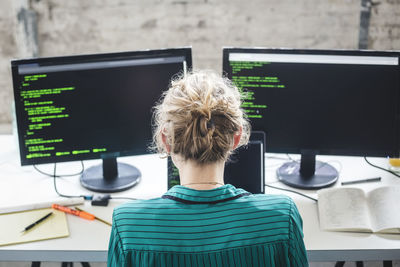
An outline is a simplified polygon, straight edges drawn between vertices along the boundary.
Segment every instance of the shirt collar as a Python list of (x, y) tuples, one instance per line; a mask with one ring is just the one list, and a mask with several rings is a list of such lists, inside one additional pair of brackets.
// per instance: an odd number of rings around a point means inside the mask
[(197, 190), (186, 187), (179, 185), (173, 187), (164, 194), (162, 198), (166, 199), (170, 199), (184, 203), (189, 204), (214, 204), (230, 200), (236, 199), (242, 196), (249, 195), (251, 193), (239, 188), (235, 188), (233, 185), (228, 184), (214, 189), (208, 190)]

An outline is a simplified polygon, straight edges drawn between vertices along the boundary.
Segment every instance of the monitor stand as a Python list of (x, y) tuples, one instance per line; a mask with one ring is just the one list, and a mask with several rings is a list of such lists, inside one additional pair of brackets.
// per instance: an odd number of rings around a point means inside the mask
[(132, 187), (137, 184), (140, 180), (141, 174), (139, 170), (135, 167), (128, 164), (122, 163), (117, 163), (116, 158), (110, 158), (106, 159), (103, 159), (103, 163), (89, 168), (82, 173), (80, 180), (82, 186), (92, 191), (99, 192), (107, 193), (118, 192), (126, 190)]
[(280, 181), (288, 185), (296, 188), (305, 189), (318, 189), (330, 186), (336, 182), (338, 178), (338, 171), (334, 167), (327, 163), (321, 162), (315, 160), (316, 152), (312, 150), (304, 150), (301, 154), (301, 162), (288, 162), (282, 165), (277, 171), (277, 176)]

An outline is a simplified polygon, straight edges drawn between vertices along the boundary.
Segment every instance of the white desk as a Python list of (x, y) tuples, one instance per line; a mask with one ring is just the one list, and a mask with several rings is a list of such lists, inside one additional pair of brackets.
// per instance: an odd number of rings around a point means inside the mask
[[(374, 260), (400, 260), (400, 235), (384, 235), (357, 233), (329, 232), (320, 230), (316, 202), (294, 194), (266, 188), (267, 193), (290, 195), (296, 203), (304, 222), (305, 243), (310, 261), (339, 261)], [(98, 221), (86, 221), (78, 217), (67, 215), (70, 233), (70, 237), (57, 239), (0, 247), (0, 261), (35, 261), (106, 262), (110, 227)], [(0, 204), (7, 203), (14, 203), (21, 199), (36, 199), (53, 198), (57, 196), (53, 187), (53, 179), (42, 175), (35, 171), (32, 166), (20, 167), (19, 162), (19, 155), (16, 148), (14, 136), (0, 136)], [(142, 181), (130, 190), (112, 195), (140, 198), (160, 197), (167, 189), (166, 176), (167, 172), (166, 159), (161, 159), (156, 155), (146, 155), (144, 156), (119, 158), (119, 161), (129, 163), (139, 167), (142, 173)], [(320, 156), (320, 160), (328, 161), (338, 169), (342, 169), (340, 175), (341, 181), (362, 178), (381, 176), (383, 182), (356, 185), (368, 189), (377, 186), (396, 184), (400, 186), (400, 179), (367, 165), (362, 158), (354, 157), (334, 157)], [(79, 176), (57, 179), (58, 190), (65, 194), (92, 194), (79, 185)], [(112, 200), (108, 207), (93, 207), (87, 202), (83, 208), (97, 216), (111, 221), (113, 207), (120, 205), (120, 201)], [(275, 168), (284, 161), (266, 158), (266, 182), (279, 187), (286, 187), (275, 179)], [(80, 170), (80, 162), (58, 164), (57, 169), (60, 174), (72, 173)], [(53, 165), (44, 165), (39, 167), (50, 174), (53, 170)], [(370, 160), (381, 165), (387, 164), (385, 159), (372, 159)], [(101, 161), (85, 161), (85, 167), (95, 164)], [(315, 197), (316, 191), (301, 191)], [(338, 182), (335, 186), (340, 186)]]

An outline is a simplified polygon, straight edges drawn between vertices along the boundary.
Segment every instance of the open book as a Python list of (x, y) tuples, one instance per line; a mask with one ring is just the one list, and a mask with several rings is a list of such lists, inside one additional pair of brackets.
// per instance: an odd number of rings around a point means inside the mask
[(325, 230), (336, 231), (368, 232), (385, 233), (395, 233), (400, 234), (400, 213), (398, 209), (400, 202), (400, 186), (387, 186), (377, 188), (367, 193), (358, 188), (351, 188), (343, 187), (339, 188), (323, 189), (318, 191), (318, 205), (320, 224), (321, 229)]

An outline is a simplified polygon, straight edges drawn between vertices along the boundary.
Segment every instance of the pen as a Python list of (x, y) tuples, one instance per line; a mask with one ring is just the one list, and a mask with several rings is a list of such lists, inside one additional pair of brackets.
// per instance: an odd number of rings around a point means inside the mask
[[(110, 226), (112, 226), (112, 224), (111, 223), (100, 218), (96, 216), (95, 215), (95, 219), (106, 224)], [(81, 209), (77, 207), (74, 208), (79, 211), (86, 212)]]
[(85, 212), (76, 210), (63, 206), (56, 204), (54, 204), (53, 203), (52, 208), (58, 210), (71, 214), (75, 215), (88, 220), (94, 220), (95, 218), (96, 217), (92, 214)]
[(29, 225), (22, 231), (20, 232), (25, 232), (29, 230), (35, 226), (42, 222), (48, 218), (53, 214), (53, 212), (49, 212), (49, 213), (35, 222)]
[(381, 177), (374, 177), (376, 178), (371, 178), (358, 180), (348, 181), (342, 182), (341, 185), (357, 184), (359, 183), (376, 182), (381, 180)]

